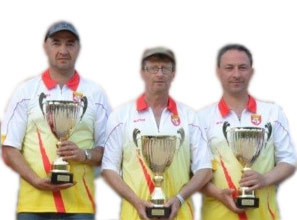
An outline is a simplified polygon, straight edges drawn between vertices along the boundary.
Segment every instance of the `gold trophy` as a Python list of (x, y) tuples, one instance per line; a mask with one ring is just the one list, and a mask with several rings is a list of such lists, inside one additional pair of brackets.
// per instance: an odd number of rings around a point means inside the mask
[(169, 207), (165, 207), (164, 205), (166, 201), (166, 196), (162, 190), (163, 174), (166, 170), (171, 164), (173, 160), (175, 153), (180, 147), (183, 143), (185, 134), (183, 128), (181, 128), (176, 132), (181, 136), (179, 137), (180, 141), (177, 146), (177, 141), (178, 137), (174, 135), (159, 135), (153, 136), (145, 135), (140, 137), (141, 143), (141, 148), (139, 148), (138, 143), (138, 135), (140, 134), (140, 130), (134, 128), (133, 135), (133, 139), (135, 144), (142, 155), (146, 164), (154, 174), (153, 180), (155, 185), (155, 187), (150, 200), (153, 204), (154, 207), (146, 208), (146, 213), (149, 218), (167, 218), (170, 216), (171, 208)]
[[(83, 116), (86, 110), (87, 106), (87, 101), (86, 97), (83, 97), (80, 102), (67, 101), (61, 100), (55, 100), (47, 101), (44, 103), (42, 102), (45, 97), (43, 93), (40, 96), (39, 102), (42, 112), (44, 115), (51, 131), (58, 140), (58, 145), (60, 141), (64, 141), (68, 139)], [(70, 172), (70, 166), (68, 162), (63, 160), (61, 157), (57, 156), (51, 166), (51, 174), (50, 172), (51, 183), (55, 184), (68, 183), (73, 183), (73, 173)]]
[[(250, 170), (252, 165), (259, 156), (261, 151), (271, 137), (272, 127), (270, 123), (266, 123), (265, 128), (255, 127), (237, 127), (229, 128), (230, 124), (226, 121), (223, 126), (223, 132), (228, 144), (231, 148), (234, 155), (243, 167), (243, 172)], [(239, 208), (259, 208), (259, 199), (255, 195), (255, 191), (246, 192), (250, 187), (239, 187), (238, 191), (239, 195), (235, 200), (236, 206)]]

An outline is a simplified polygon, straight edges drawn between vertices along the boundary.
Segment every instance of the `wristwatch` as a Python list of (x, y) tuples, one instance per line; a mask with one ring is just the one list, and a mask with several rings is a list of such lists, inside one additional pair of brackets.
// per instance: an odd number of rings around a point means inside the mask
[(85, 161), (87, 161), (91, 159), (91, 155), (92, 156), (90, 151), (88, 150), (84, 150), (85, 157)]

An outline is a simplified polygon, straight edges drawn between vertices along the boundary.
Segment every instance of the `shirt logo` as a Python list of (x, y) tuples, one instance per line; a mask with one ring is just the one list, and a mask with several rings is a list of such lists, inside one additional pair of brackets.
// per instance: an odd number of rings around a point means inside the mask
[(146, 120), (143, 118), (138, 118), (140, 119), (136, 119), (132, 122), (136, 123), (139, 122), (144, 122)]
[(180, 119), (178, 115), (176, 114), (172, 114), (171, 117), (171, 121), (174, 126), (176, 126), (180, 125)]
[(73, 91), (73, 101), (75, 102), (79, 102), (77, 103), (81, 102), (81, 100), (83, 97), (83, 93), (79, 92)]
[(261, 124), (262, 120), (262, 119), (261, 115), (254, 114), (252, 115), (251, 116), (251, 120), (252, 124), (257, 125)]

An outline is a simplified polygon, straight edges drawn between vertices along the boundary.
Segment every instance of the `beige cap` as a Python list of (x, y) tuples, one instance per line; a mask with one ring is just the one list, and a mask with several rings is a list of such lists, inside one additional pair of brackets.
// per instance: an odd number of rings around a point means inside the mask
[(155, 48), (150, 48), (145, 50), (142, 57), (142, 61), (149, 57), (154, 55), (161, 54), (167, 56), (169, 58), (175, 63), (175, 58), (174, 54), (170, 49), (163, 47), (153, 47)]

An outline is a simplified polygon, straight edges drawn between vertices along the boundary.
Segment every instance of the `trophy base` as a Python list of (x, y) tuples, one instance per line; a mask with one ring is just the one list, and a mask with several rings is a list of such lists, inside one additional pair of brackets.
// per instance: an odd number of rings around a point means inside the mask
[(171, 207), (147, 207), (146, 209), (146, 213), (148, 218), (168, 218), (170, 215), (171, 211)]
[(51, 175), (51, 183), (55, 184), (72, 183), (73, 183), (73, 174), (69, 172), (65, 173), (66, 172), (52, 172)]
[(259, 206), (259, 198), (253, 197), (238, 197), (236, 200), (236, 206), (239, 208), (258, 208)]

